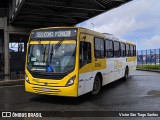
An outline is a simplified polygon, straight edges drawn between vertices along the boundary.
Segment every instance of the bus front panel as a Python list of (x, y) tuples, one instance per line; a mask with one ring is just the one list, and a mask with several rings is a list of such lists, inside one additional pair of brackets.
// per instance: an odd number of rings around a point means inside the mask
[(79, 54), (78, 39), (78, 29), (64, 29), (60, 28), (62, 29), (52, 29), (46, 30), (48, 29), (42, 30), (43, 29), (37, 30), (32, 32), (30, 38), (29, 45), (26, 58), (26, 63), (25, 70), (26, 74), (25, 81), (25, 91), (40, 94), (54, 95), (61, 96), (69, 96), (76, 97), (78, 94), (78, 69), (79, 61), (77, 55)]

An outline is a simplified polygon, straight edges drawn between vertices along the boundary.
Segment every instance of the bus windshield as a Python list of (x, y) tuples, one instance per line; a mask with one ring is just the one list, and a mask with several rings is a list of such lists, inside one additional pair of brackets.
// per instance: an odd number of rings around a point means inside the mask
[(75, 65), (75, 56), (76, 42), (74, 43), (65, 43), (61, 42), (60, 44), (59, 42), (56, 44), (51, 44), (53, 43), (45, 44), (30, 44), (28, 52), (28, 65), (27, 63), (28, 70), (35, 72), (42, 72), (59, 73), (65, 73), (73, 69)]

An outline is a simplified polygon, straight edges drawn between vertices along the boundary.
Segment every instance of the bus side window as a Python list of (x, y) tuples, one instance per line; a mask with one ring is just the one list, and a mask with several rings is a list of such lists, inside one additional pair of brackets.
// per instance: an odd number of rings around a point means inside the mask
[(87, 42), (82, 42), (84, 41), (80, 42), (80, 68), (89, 63), (91, 63), (91, 43)]
[(134, 44), (134, 56), (136, 56), (136, 46)]
[(113, 45), (113, 41), (109, 40), (105, 40), (106, 53), (106, 57), (107, 57), (109, 58), (114, 57), (114, 50)]
[(114, 42), (114, 53), (115, 57), (120, 57), (120, 43), (115, 41)]
[(125, 43), (120, 43), (121, 45), (121, 56), (124, 57), (126, 56), (126, 47)]
[(98, 58), (104, 58), (105, 56), (104, 42), (104, 39), (100, 38), (95, 38), (94, 43), (95, 59), (96, 58), (100, 59)]
[(133, 45), (130, 45), (130, 55), (133, 56), (134, 56), (134, 49)]
[(127, 57), (130, 56), (130, 47), (127, 43), (126, 45), (126, 55)]

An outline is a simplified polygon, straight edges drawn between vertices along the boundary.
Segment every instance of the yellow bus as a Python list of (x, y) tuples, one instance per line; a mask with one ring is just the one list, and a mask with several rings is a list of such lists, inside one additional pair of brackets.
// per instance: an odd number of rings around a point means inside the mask
[(94, 95), (99, 93), (102, 86), (121, 78), (127, 79), (129, 74), (136, 69), (136, 46), (134, 43), (122, 40), (114, 36), (109, 34), (105, 34), (97, 32), (83, 28), (77, 27), (52, 27), (48, 28), (36, 29), (31, 31), (28, 48), (26, 56), (25, 73), (25, 91), (33, 93), (51, 95), (76, 97), (84, 94), (89, 92)]

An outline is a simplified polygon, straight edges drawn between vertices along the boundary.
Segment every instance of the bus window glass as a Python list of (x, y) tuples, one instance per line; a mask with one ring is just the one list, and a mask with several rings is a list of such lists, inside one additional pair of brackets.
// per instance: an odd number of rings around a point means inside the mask
[(95, 38), (95, 58), (104, 58), (104, 40), (100, 38)]
[[(75, 65), (75, 54), (76, 44), (33, 44), (29, 46), (28, 59), (28, 70), (32, 71), (33, 72), (44, 72), (61, 73), (65, 73), (73, 69)], [(56, 46), (59, 45), (58, 47)]]
[(114, 41), (108, 40), (105, 41), (106, 53), (106, 57), (113, 57), (114, 55), (113, 42)]
[(126, 56), (130, 56), (130, 47), (127, 43), (126, 46)]
[(133, 45), (130, 45), (130, 55), (133, 56), (134, 54), (134, 52)]
[(126, 56), (126, 47), (125, 43), (121, 43), (121, 56), (124, 57)]
[(136, 46), (134, 46), (134, 56), (136, 56)]
[(120, 43), (118, 42), (114, 42), (114, 53), (115, 57), (120, 57)]
[(91, 43), (87, 42), (80, 42), (80, 67), (82, 67), (82, 66), (91, 62)]

